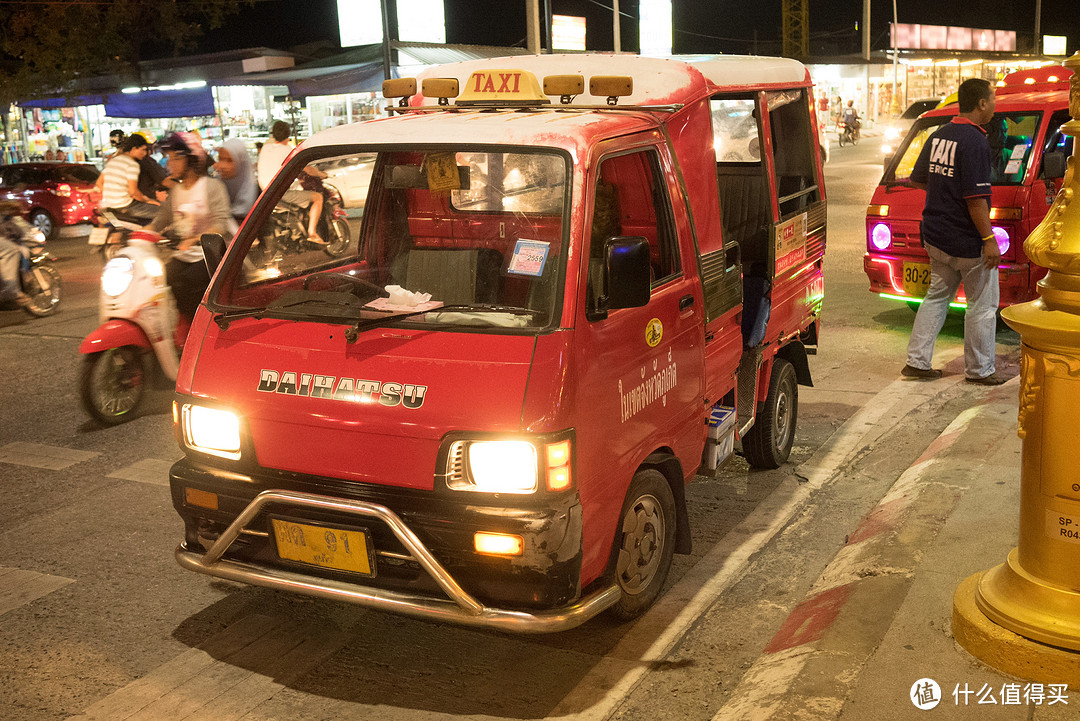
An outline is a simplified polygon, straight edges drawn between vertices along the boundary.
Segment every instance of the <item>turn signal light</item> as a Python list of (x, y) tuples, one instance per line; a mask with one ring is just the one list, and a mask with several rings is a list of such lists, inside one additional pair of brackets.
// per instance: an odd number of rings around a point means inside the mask
[(553, 491), (560, 491), (568, 489), (572, 483), (570, 468), (571, 453), (569, 439), (556, 443), (547, 445), (547, 489)]
[(513, 556), (521, 556), (523, 552), (523, 537), (517, 535), (488, 532), (475, 532), (474, 537), (474, 546), (477, 553), (488, 555)]
[(884, 217), (888, 217), (890, 209), (890, 206), (886, 204), (873, 204), (868, 206), (867, 213), (868, 216)]
[(1014, 207), (992, 207), (990, 210), (990, 220), (1022, 220), (1023, 209)]
[(187, 487), (185, 489), (185, 499), (188, 505), (196, 506), (213, 510), (218, 510), (218, 495), (215, 493)]

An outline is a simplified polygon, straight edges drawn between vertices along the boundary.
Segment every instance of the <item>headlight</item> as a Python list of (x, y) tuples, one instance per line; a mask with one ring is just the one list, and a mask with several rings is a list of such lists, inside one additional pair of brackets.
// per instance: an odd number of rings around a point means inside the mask
[(121, 256), (109, 260), (103, 271), (101, 283), (103, 291), (108, 295), (114, 297), (119, 296), (127, 290), (133, 280), (134, 272), (134, 262), (129, 258)]
[(871, 245), (878, 250), (885, 250), (891, 245), (891, 229), (887, 223), (878, 223), (871, 229), (870, 239)]
[(895, 141), (899, 139), (901, 134), (899, 129), (895, 127), (889, 127), (885, 133), (885, 139), (888, 141)]
[(528, 441), (459, 441), (452, 444), (450, 452), (454, 468), (448, 477), (448, 486), (453, 489), (495, 493), (510, 493), (523, 494), (535, 492), (537, 485), (538, 468), (536, 447)]
[(191, 449), (233, 460), (240, 459), (240, 421), (238, 415), (229, 411), (188, 404), (184, 404), (181, 416), (184, 441)]
[(992, 230), (998, 245), (999, 251), (1002, 256), (1011, 248), (1011, 240), (1009, 232), (1005, 228), (998, 226), (993, 226)]

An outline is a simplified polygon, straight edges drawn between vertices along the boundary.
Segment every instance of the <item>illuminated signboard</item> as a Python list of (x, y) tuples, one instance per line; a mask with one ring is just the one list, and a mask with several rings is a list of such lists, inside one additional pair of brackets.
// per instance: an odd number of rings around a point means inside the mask
[(559, 15), (552, 15), (552, 45), (553, 49), (572, 50), (586, 50), (586, 18), (582, 17)]
[(999, 30), (914, 24), (892, 24), (892, 48), (907, 49), (1016, 52), (1016, 32)]
[[(444, 0), (396, 0), (399, 40), (445, 44)], [(383, 43), (381, 5), (380, 0), (337, 0), (340, 46), (345, 47)]]
[(670, 56), (672, 49), (672, 5), (671, 0), (640, 0), (639, 13), (640, 17), (639, 24), (640, 50), (641, 55), (660, 56)]
[(1045, 35), (1043, 38), (1043, 53), (1047, 55), (1064, 56), (1067, 54), (1067, 36), (1059, 36)]
[(380, 0), (337, 0), (340, 44), (343, 47), (381, 43), (383, 39)]
[(398, 40), (404, 41), (442, 44), (446, 42), (443, 0), (397, 0)]

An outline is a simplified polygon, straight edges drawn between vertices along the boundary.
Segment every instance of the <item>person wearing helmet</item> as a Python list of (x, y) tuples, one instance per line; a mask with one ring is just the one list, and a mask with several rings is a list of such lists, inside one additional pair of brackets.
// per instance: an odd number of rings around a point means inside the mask
[(149, 154), (157, 139), (150, 131), (140, 130), (132, 133), (131, 138), (140, 137), (144, 140), (148, 147), (148, 152), (138, 159), (140, 171), (136, 187), (147, 197), (152, 198), (160, 202), (164, 202), (167, 189), (173, 183), (168, 178), (168, 172)]
[(178, 311), (188, 318), (193, 317), (210, 281), (201, 246), (201, 236), (206, 233), (217, 233), (229, 241), (237, 226), (231, 215), (229, 196), (225, 186), (220, 180), (207, 176), (207, 154), (198, 137), (191, 133), (179, 132), (167, 137), (158, 145), (166, 155), (169, 174), (176, 182), (156, 217), (146, 228), (159, 233), (170, 230), (181, 238), (177, 252), (166, 266), (166, 278), (172, 288)]
[(22, 208), (13, 201), (0, 201), (0, 305), (11, 303), (23, 307), (29, 304), (29, 297), (20, 289), (18, 277), (20, 261), (22, 257), (19, 242), (24, 234), (31, 232), (32, 228), (22, 217)]
[(125, 138), (125, 134), (123, 130), (119, 129), (114, 129), (109, 134), (109, 141), (110, 147), (104, 150), (101, 155), (106, 158), (106, 162), (116, 156), (120, 151), (120, 147)]

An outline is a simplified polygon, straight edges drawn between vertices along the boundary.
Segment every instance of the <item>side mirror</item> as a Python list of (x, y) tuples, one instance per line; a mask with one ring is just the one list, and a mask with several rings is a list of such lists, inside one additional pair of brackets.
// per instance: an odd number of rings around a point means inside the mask
[(1050, 180), (1059, 179), (1065, 176), (1067, 169), (1067, 157), (1065, 153), (1058, 151), (1053, 151), (1045, 154), (1043, 160), (1043, 169), (1045, 179)]
[(224, 239), (220, 234), (212, 233), (206, 233), (201, 236), (200, 240), (204, 255), (204, 261), (207, 267), (209, 275), (213, 276), (225, 253), (227, 247)]
[(648, 304), (651, 292), (651, 278), (650, 255), (648, 241), (642, 237), (614, 237), (605, 241), (605, 265), (604, 270), (606, 295), (600, 299), (599, 306), (602, 311), (644, 306)]

